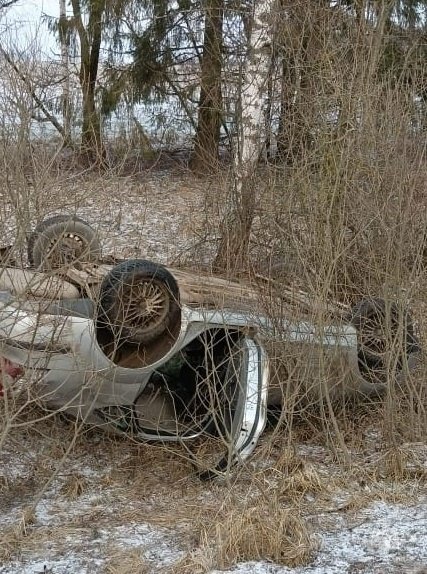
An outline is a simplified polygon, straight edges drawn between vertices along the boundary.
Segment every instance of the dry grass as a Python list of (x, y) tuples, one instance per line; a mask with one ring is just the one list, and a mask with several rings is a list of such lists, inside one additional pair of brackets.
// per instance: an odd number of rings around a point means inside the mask
[(290, 497), (294, 499), (299, 496), (303, 497), (307, 495), (320, 492), (328, 488), (328, 481), (327, 477), (321, 477), (312, 465), (306, 465), (303, 469), (299, 470), (292, 474), (281, 479), (279, 486), (279, 496)]
[(105, 574), (149, 574), (152, 570), (151, 566), (144, 557), (142, 552), (137, 550), (130, 550), (118, 549), (115, 551), (111, 549), (105, 565)]
[(78, 473), (71, 476), (67, 479), (62, 488), (61, 491), (65, 496), (71, 500), (75, 500), (83, 494), (87, 488), (87, 481), (85, 477)]
[(317, 547), (317, 542), (306, 522), (299, 513), (296, 507), (283, 507), (273, 495), (268, 501), (264, 497), (256, 498), (245, 504), (229, 500), (223, 509), (210, 518), (206, 517), (201, 528), (197, 546), (166, 571), (175, 574), (182, 574), (189, 572), (205, 573), (213, 569), (227, 569), (239, 563), (254, 560), (265, 560), (289, 566), (306, 564), (312, 557)]
[(284, 508), (272, 498), (268, 503), (254, 504), (247, 507), (237, 507), (223, 516), (215, 525), (212, 531), (207, 530), (203, 534), (204, 546), (209, 546), (213, 544), (217, 565), (221, 568), (229, 567), (239, 562), (264, 559), (289, 566), (301, 565), (308, 562), (316, 549), (316, 545), (308, 527), (304, 520), (296, 514), (294, 508)]
[(5, 528), (2, 533), (2, 543), (0, 546), (0, 560), (6, 561), (19, 554), (25, 542), (24, 542), (26, 538), (31, 537), (31, 527), (35, 521), (34, 508), (29, 507), (24, 509), (19, 520), (16, 524)]
[(190, 572), (197, 574), (206, 574), (216, 566), (216, 560), (214, 551), (210, 548), (203, 547), (199, 547), (189, 552), (188, 552), (186, 556), (169, 568), (165, 570), (165, 574), (186, 574)]
[[(376, 501), (411, 504), (425, 489), (425, 467), (427, 455), (422, 443), (408, 444), (400, 449), (400, 461), (396, 463), (396, 454), (386, 454), (378, 443), (378, 435), (374, 435), (375, 417), (365, 419), (366, 439), (363, 452), (358, 451), (351, 466), (345, 467), (333, 457), (326, 447), (313, 440), (307, 446), (296, 441), (293, 447), (281, 446), (286, 438), (286, 433), (265, 436), (251, 466), (241, 469), (232, 483), (218, 482), (206, 485), (191, 476), (190, 467), (180, 464), (173, 450), (102, 438), (102, 434), (81, 436), (63, 462), (62, 470), (42, 500), (62, 524), (49, 526), (30, 502), (43, 490), (49, 460), (54, 464), (58, 431), (52, 431), (52, 437), (40, 436), (28, 440), (27, 449), (40, 451), (34, 462), (39, 458), (45, 468), (34, 474), (32, 482), (21, 482), (20, 488), (7, 491), (7, 504), (21, 505), (23, 518), (4, 531), (2, 550), (5, 561), (33, 553), (49, 540), (51, 554), (90, 544), (97, 531), (110, 532), (125, 525), (147, 524), (171, 534), (185, 553), (177, 562), (159, 569), (171, 574), (194, 572), (206, 573), (215, 568), (227, 568), (241, 561), (264, 559), (292, 566), (309, 562), (316, 552), (317, 546), (313, 517), (322, 515), (321, 524), (332, 524), (336, 513), (346, 515), (350, 521), (357, 520), (357, 513)], [(156, 568), (153, 562), (145, 558), (143, 545), (129, 552), (101, 540), (99, 553), (108, 558), (105, 568), (118, 571), (152, 572)]]

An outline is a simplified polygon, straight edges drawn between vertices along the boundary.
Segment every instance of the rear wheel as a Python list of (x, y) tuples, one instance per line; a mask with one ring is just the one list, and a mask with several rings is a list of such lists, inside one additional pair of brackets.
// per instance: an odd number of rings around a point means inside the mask
[(358, 332), (358, 348), (359, 366), (363, 376), (371, 383), (387, 383), (388, 373), (392, 372), (399, 374), (405, 361), (411, 353), (418, 351), (418, 346), (410, 316), (395, 303), (387, 304), (383, 299), (377, 298), (361, 300), (352, 310), (351, 322)]
[(148, 343), (156, 339), (163, 334), (174, 331), (180, 321), (179, 289), (176, 281), (170, 272), (162, 266), (145, 260), (128, 260), (116, 266), (104, 279), (101, 286), (99, 302), (99, 318), (98, 323), (112, 331), (115, 338), (135, 343)]
[(59, 215), (45, 220), (38, 225), (30, 236), (28, 242), (28, 258), (30, 265), (45, 271), (68, 265), (78, 265), (82, 263), (93, 262), (97, 260), (101, 253), (101, 246), (96, 231), (85, 221), (75, 216)]

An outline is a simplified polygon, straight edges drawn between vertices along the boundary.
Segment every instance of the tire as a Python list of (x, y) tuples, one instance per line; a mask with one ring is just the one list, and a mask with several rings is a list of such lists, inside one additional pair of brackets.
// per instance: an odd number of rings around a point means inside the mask
[(408, 313), (399, 308), (394, 302), (389, 305), (381, 298), (373, 298), (360, 301), (353, 309), (350, 320), (351, 324), (355, 327), (358, 333), (358, 349), (359, 367), (362, 374), (370, 383), (383, 384), (387, 382), (387, 371), (390, 367), (395, 367), (397, 374), (401, 371), (405, 360), (411, 354), (419, 351), (419, 346), (415, 335), (412, 321)]
[(31, 266), (46, 271), (66, 265), (97, 261), (101, 254), (101, 246), (96, 232), (88, 223), (76, 216), (59, 215), (47, 219), (40, 223), (28, 239), (28, 259)]
[(146, 344), (157, 339), (162, 335), (172, 332), (180, 322), (181, 314), (179, 302), (179, 289), (176, 281), (170, 272), (161, 265), (149, 261), (136, 259), (125, 261), (114, 267), (104, 279), (100, 287), (98, 322), (98, 326), (105, 327), (113, 333), (115, 339), (135, 343)]

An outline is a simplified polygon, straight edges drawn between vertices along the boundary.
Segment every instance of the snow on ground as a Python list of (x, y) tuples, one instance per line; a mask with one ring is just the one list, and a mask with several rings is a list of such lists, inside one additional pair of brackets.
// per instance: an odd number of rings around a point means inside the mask
[[(92, 457), (89, 438), (78, 458), (71, 457), (70, 469), (65, 462), (63, 472), (43, 496), (9, 560), (4, 560), (0, 567), (0, 574), (38, 574), (44, 572), (55, 574), (83, 574), (119, 572), (139, 572), (136, 565), (146, 567), (141, 572), (171, 572), (173, 567), (195, 543), (183, 537), (182, 525), (158, 524), (152, 513), (158, 508), (157, 520), (164, 512), (161, 482), (151, 484), (143, 478), (136, 489), (126, 490), (131, 480), (126, 473), (114, 478), (114, 471), (128, 463), (126, 443)], [(377, 501), (357, 510), (343, 512), (341, 504), (336, 504), (329, 512), (316, 512), (313, 498), (313, 511), (307, 515), (320, 544), (311, 564), (302, 567), (290, 568), (262, 561), (241, 563), (222, 571), (229, 574), (357, 574), (425, 574), (427, 570), (427, 499), (425, 488), (421, 488), (419, 498), (405, 504)], [(201, 505), (205, 499), (207, 506), (221, 496), (221, 490), (211, 486), (199, 486), (183, 475), (176, 482), (176, 489), (181, 491), (183, 505)], [(25, 488), (16, 492), (16, 505), (8, 496), (0, 520), (2, 535), (0, 546), (7, 541), (11, 526), (16, 527), (31, 500), (31, 496), (21, 496)], [(65, 488), (71, 470), (81, 480), (86, 480), (81, 493), (70, 497)], [(128, 569), (114, 570), (111, 565), (118, 556), (118, 563), (123, 563), (127, 555), (136, 561)], [(15, 474), (15, 480), (31, 479), (31, 473)], [(21, 455), (10, 452), (9, 463), (18, 462)], [(99, 449), (103, 443), (95, 437), (95, 448)], [(208, 569), (199, 571), (219, 574), (220, 570)], [(169, 489), (174, 484), (164, 474)], [(0, 476), (6, 474), (3, 463)], [(192, 487), (195, 493), (193, 503), (191, 496)], [(152, 471), (157, 472), (153, 462)]]
[(47, 572), (54, 574), (88, 574), (104, 571), (106, 561), (105, 554), (113, 544), (118, 553), (139, 551), (145, 560), (155, 564), (157, 568), (168, 566), (178, 559), (182, 553), (176, 549), (170, 535), (165, 535), (163, 531), (144, 524), (129, 524), (119, 527), (97, 528), (91, 527), (82, 530), (79, 537), (74, 531), (71, 538), (66, 537), (61, 541), (66, 550), (56, 551), (53, 544), (48, 541), (40, 549), (33, 552), (31, 556), (23, 556), (22, 560), (0, 567), (0, 573), (11, 574), (36, 574)]
[[(13, 434), (0, 455), (0, 574), (66, 574), (172, 572), (173, 565), (198, 544), (196, 533), (199, 529), (204, 506), (213, 511), (228, 495), (216, 485), (201, 485), (191, 477), (191, 466), (178, 466), (172, 454), (157, 460), (146, 447), (136, 459), (131, 447), (120, 442), (115, 449), (105, 445), (99, 437), (84, 437), (81, 455), (72, 454), (44, 493), (31, 516), (21, 520), (56, 467), (58, 455), (49, 445), (69, 440), (67, 429), (56, 429), (53, 422), (45, 421), (39, 436)], [(204, 198), (201, 192), (206, 190), (208, 184), (180, 175), (159, 172), (139, 178), (102, 180), (69, 177), (62, 181), (48, 182), (35, 203), (29, 206), (29, 220), (25, 222), (27, 232), (36, 220), (57, 213), (74, 213), (94, 224), (101, 234), (105, 253), (123, 257), (142, 256), (166, 263), (185, 258), (198, 240), (203, 244)], [(422, 574), (427, 572), (427, 498), (425, 482), (411, 483), (411, 497), (402, 505), (381, 496), (358, 509), (344, 510), (338, 505), (327, 512), (313, 503), (312, 511), (305, 514), (319, 540), (319, 548), (309, 565), (291, 568), (261, 561), (238, 564), (224, 572), (236, 574), (387, 574)], [(14, 211), (3, 204), (3, 236), (13, 238), (17, 228), (7, 216)], [(210, 245), (200, 252), (201, 260), (207, 262)], [(198, 571), (213, 574), (220, 571), (210, 568)], [(185, 518), (176, 517), (183, 511)], [(310, 498), (304, 502), (310, 508)], [(197, 571), (189, 567), (188, 574)]]
[(181, 172), (172, 173), (163, 169), (153, 173), (149, 172), (137, 177), (116, 177), (73, 175), (63, 178), (48, 180), (42, 188), (30, 181), (26, 181), (26, 186), (12, 191), (25, 208), (17, 209), (9, 200), (11, 192), (0, 192), (0, 219), (2, 231), (2, 243), (7, 244), (15, 243), (25, 260), (26, 238), (39, 221), (57, 214), (76, 214), (94, 226), (100, 235), (104, 255), (113, 255), (117, 257), (144, 257), (170, 264), (195, 253), (194, 247), (199, 241), (205, 263), (213, 247), (208, 245), (201, 225), (205, 223), (205, 196), (202, 192), (209, 192), (220, 201), (220, 184), (201, 182)]
[[(388, 573), (405, 574), (425, 574), (427, 570), (427, 498), (414, 505), (408, 506), (381, 503), (375, 503), (359, 512), (352, 525), (345, 524), (345, 518), (337, 516), (334, 530), (320, 534), (320, 549), (313, 563), (305, 567), (288, 568), (265, 563), (253, 562), (239, 565), (230, 570), (223, 570), (222, 573), (245, 574), (336, 574), (349, 573), (384, 574)], [(212, 574), (220, 573), (216, 569)]]
[[(39, 436), (28, 437), (13, 433), (0, 456), (0, 499), (1, 503), (0, 574), (69, 574), (161, 572), (172, 574), (174, 566), (198, 545), (197, 533), (201, 523), (199, 512), (206, 523), (229, 495), (226, 485), (217, 484), (204, 485), (191, 476), (191, 467), (180, 464), (172, 453), (158, 452), (153, 454), (150, 446), (136, 447), (126, 441), (105, 441), (101, 432), (82, 437), (72, 454), (62, 463), (56, 460), (58, 444), (70, 440), (70, 429), (63, 422), (51, 429), (46, 421)], [(222, 571), (229, 574), (386, 574), (425, 574), (427, 570), (427, 496), (425, 483), (408, 480), (402, 487), (409, 493), (405, 504), (385, 501), (390, 494), (400, 492), (402, 485), (388, 481), (378, 488), (384, 498), (353, 508), (347, 504), (353, 493), (354, 481), (349, 481), (348, 490), (332, 491), (324, 498), (306, 494), (296, 506), (304, 515), (319, 542), (310, 565), (291, 568), (265, 561), (241, 563)], [(316, 458), (323, 453), (322, 472), (331, 468), (323, 447), (310, 448), (300, 445), (301, 460), (316, 462)], [(272, 466), (274, 460), (255, 460), (252, 469), (270, 479), (278, 474)], [(46, 489), (32, 513), (28, 513), (44, 482), (48, 480), (57, 463), (59, 472)], [(253, 487), (245, 474), (237, 486), (237, 499), (246, 498)], [(184, 572), (220, 573), (213, 568), (196, 570), (189, 566)], [(4, 553), (6, 544), (11, 544), (9, 555)], [(122, 569), (114, 570), (114, 565), (122, 564)], [(23, 445), (21, 449), (16, 448), (18, 439)], [(361, 492), (371, 487), (363, 486)]]

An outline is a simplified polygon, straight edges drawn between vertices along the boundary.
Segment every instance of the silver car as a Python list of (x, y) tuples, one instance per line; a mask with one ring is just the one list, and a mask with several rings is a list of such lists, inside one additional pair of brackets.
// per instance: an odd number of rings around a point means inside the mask
[[(399, 371), (404, 371), (408, 360), (419, 351), (408, 316), (399, 312), (397, 305), (387, 305), (380, 299), (365, 300), (349, 315), (346, 307), (335, 307), (336, 321), (319, 327), (307, 320), (294, 321), (284, 316), (271, 318), (259, 311), (259, 292), (245, 285), (171, 268), (141, 259), (118, 261), (102, 259), (98, 236), (89, 225), (77, 217), (57, 216), (41, 223), (28, 239), (28, 269), (5, 265), (0, 276), (0, 352), (3, 357), (4, 392), (12, 392), (22, 372), (48, 408), (66, 413), (85, 423), (96, 424), (110, 431), (127, 434), (138, 440), (187, 443), (207, 437), (219, 438), (225, 452), (211, 470), (200, 474), (204, 479), (223, 472), (250, 456), (264, 430), (270, 391), (270, 368), (264, 340), (272, 340), (296, 349), (310, 349), (305, 361), (318, 366), (319, 355), (339, 370), (348, 390), (366, 393), (376, 392), (384, 386), (384, 353), (391, 330), (393, 337), (401, 336), (402, 316), (404, 321), (403, 350), (397, 358)], [(386, 322), (390, 329), (384, 334)]]

